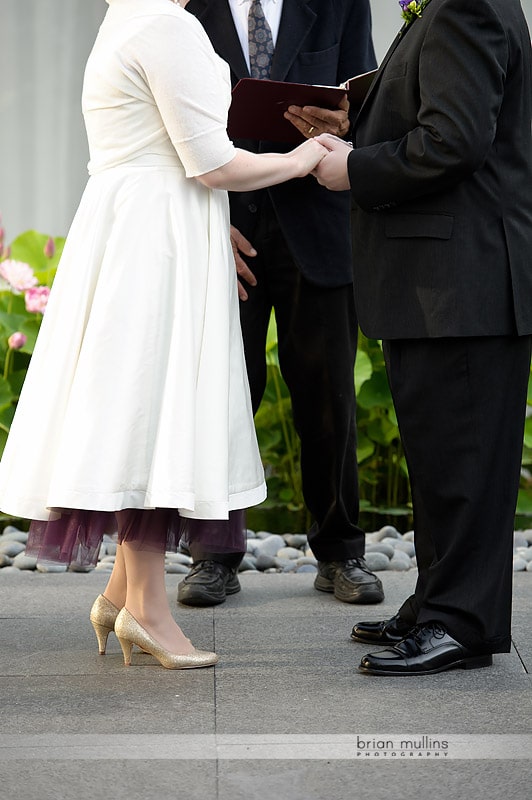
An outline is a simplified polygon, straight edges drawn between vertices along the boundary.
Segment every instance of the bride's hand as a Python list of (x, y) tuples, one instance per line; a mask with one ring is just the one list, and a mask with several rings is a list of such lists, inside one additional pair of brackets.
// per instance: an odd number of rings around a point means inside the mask
[(307, 140), (286, 155), (290, 158), (295, 159), (298, 166), (298, 177), (303, 177), (310, 173), (315, 168), (329, 151), (314, 138)]

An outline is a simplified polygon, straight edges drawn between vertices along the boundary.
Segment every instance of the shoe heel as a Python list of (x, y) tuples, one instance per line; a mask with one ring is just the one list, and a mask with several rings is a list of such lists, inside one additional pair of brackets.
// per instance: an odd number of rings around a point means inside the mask
[(106, 647), (107, 641), (109, 634), (113, 629), (100, 623), (95, 622), (91, 620), (91, 623), (93, 627), (98, 641), (99, 653), (100, 655), (104, 655), (106, 651)]
[(491, 653), (486, 655), (478, 656), (469, 658), (465, 660), (460, 666), (464, 669), (472, 669), (488, 667), (492, 665), (493, 659)]
[(129, 640), (117, 637), (123, 652), (124, 658), (124, 662), (125, 666), (131, 666), (131, 654), (133, 646), (133, 643)]

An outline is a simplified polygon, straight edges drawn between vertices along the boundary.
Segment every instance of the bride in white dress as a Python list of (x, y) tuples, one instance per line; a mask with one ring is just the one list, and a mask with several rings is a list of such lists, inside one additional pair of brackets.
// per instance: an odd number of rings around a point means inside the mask
[(175, 545), (181, 518), (230, 520), (230, 513), (261, 502), (265, 496), (264, 477), (254, 430), (239, 323), (236, 274), (229, 235), (228, 191), (255, 189), (308, 174), (327, 151), (312, 138), (288, 154), (253, 154), (235, 149), (225, 133), (230, 94), (229, 69), (213, 49), (200, 23), (172, 0), (106, 0), (110, 5), (87, 63), (83, 92), (83, 109), (90, 149), (89, 180), (70, 230), (0, 467), (0, 508), (7, 513), (33, 520), (27, 552), (61, 562), (95, 563), (103, 531), (118, 528), (118, 554), (108, 586), (96, 602), (91, 615), (102, 653), (110, 630), (117, 629), (127, 663), (134, 640), (170, 668), (212, 665), (217, 656), (196, 650), (172, 619), (164, 586), (164, 551)]

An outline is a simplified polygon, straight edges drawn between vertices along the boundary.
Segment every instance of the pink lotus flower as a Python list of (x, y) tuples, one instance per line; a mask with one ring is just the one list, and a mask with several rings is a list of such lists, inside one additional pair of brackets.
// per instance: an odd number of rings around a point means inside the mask
[(47, 286), (38, 286), (27, 289), (25, 293), (25, 306), (27, 311), (31, 313), (39, 313), (43, 314), (47, 306), (50, 290)]
[(21, 349), (26, 344), (27, 340), (27, 336), (21, 332), (14, 332), (8, 339), (8, 345), (10, 349), (15, 350)]
[(49, 237), (44, 247), (44, 254), (47, 258), (51, 258), (54, 256), (55, 252), (55, 243), (53, 238)]
[(0, 275), (7, 283), (14, 294), (19, 294), (30, 288), (35, 286), (38, 282), (30, 265), (26, 263), (14, 260), (7, 259), (7, 260), (0, 262)]

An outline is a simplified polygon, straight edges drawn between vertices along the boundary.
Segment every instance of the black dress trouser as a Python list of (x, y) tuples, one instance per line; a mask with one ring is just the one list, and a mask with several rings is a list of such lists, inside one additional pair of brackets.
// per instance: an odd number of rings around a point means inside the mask
[[(357, 338), (357, 327), (352, 284), (334, 288), (316, 286), (303, 276), (292, 258), (272, 207), (265, 192), (265, 203), (259, 211), (257, 228), (251, 240), (259, 254), (248, 262), (257, 279), (257, 287), (246, 287), (250, 299), (240, 304), (245, 354), (254, 412), (258, 410), (266, 385), (266, 338), (272, 306), (275, 311), (278, 335), (278, 349), (281, 372), (290, 392), (295, 427), (301, 442), (301, 466), (304, 500), (315, 522), (309, 534), (309, 544), (318, 560), (343, 560), (364, 555), (364, 533), (358, 526), (359, 503), (356, 446), (354, 372)], [(195, 560), (210, 557), (227, 564), (237, 564), (242, 554), (209, 553), (192, 543), (190, 550)]]
[(507, 652), (510, 648), (513, 537), (515, 509), (519, 482), (532, 337), (496, 337), (395, 340), (383, 342), (389, 380), (407, 460), (412, 491), (416, 551), (419, 573), (415, 592), (403, 605), (398, 614), (408, 622), (441, 621), (459, 642), (489, 652)]

